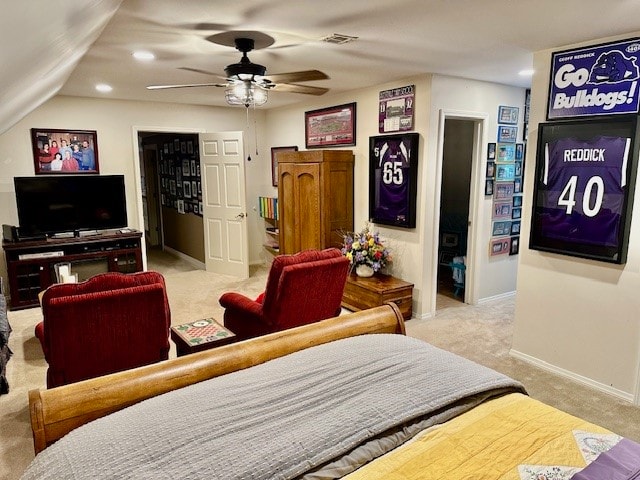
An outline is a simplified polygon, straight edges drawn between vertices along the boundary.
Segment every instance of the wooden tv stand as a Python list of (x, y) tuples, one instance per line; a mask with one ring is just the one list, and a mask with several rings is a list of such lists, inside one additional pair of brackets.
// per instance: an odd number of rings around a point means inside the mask
[(52, 284), (57, 282), (54, 265), (63, 262), (71, 263), (71, 273), (78, 273), (78, 280), (82, 281), (95, 274), (110, 271), (129, 273), (142, 271), (141, 232), (129, 231), (122, 233), (118, 230), (112, 230), (94, 235), (65, 238), (50, 238), (43, 240), (36, 240), (12, 242), (3, 241), (3, 249), (5, 253), (9, 283), (10, 306), (12, 310), (31, 307), (39, 305), (38, 294)]

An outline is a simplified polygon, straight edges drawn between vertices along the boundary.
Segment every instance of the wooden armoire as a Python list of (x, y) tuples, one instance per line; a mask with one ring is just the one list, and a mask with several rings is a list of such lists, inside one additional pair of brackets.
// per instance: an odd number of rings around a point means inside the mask
[(353, 197), (354, 163), (353, 152), (348, 150), (311, 150), (309, 151), (286, 151), (277, 153), (278, 167), (278, 197), (280, 254), (290, 254), (309, 249), (321, 249), (341, 246), (344, 233), (353, 231), (354, 195)]

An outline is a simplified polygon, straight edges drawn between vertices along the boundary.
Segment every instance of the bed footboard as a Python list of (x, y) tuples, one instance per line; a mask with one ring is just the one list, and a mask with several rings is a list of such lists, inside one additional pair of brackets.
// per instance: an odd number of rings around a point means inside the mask
[(404, 320), (396, 304), (387, 305), (341, 316), (296, 328), (146, 366), (51, 389), (30, 390), (29, 397), (31, 423), (36, 454), (72, 430), (88, 422), (149, 398), (221, 375), (253, 366), (313, 346), (348, 337), (365, 334), (386, 333), (405, 334)]

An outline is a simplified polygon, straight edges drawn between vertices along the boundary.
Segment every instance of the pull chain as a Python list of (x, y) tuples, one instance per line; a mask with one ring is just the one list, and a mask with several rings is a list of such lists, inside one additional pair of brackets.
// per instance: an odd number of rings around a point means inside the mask
[[(247, 128), (247, 132), (248, 134), (250, 129), (249, 114), (249, 107), (250, 106), (246, 105), (246, 120)], [(250, 153), (247, 158), (247, 160), (249, 163), (252, 159)]]

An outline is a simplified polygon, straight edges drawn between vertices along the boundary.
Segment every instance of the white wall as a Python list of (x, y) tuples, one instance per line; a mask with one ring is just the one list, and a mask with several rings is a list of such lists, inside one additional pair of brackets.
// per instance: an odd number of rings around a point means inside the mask
[[(629, 244), (628, 260), (624, 266), (535, 251), (528, 249), (538, 124), (544, 121), (552, 52), (572, 47), (568, 46), (539, 52), (534, 55), (535, 74), (532, 87), (530, 137), (525, 173), (525, 189), (515, 323), (512, 351), (514, 355), (549, 369), (630, 400), (638, 395), (638, 367), (640, 363), (640, 250), (640, 196), (636, 192)], [(594, 45), (613, 39), (597, 39), (583, 45)], [(631, 38), (640, 35), (637, 31), (619, 38)]]
[[(524, 113), (525, 89), (467, 79), (436, 75), (433, 79), (432, 89), (431, 122), (432, 127), (429, 133), (427, 154), (430, 159), (428, 178), (438, 177), (438, 138), (441, 126), (437, 123), (442, 111), (452, 116), (480, 118), (486, 118), (481, 144), (483, 149), (481, 157), (476, 160), (478, 173), (474, 178), (479, 181), (476, 187), (476, 244), (470, 237), (467, 256), (475, 255), (475, 280), (477, 301), (499, 296), (515, 291), (518, 272), (518, 256), (489, 257), (489, 243), (491, 238), (492, 218), (492, 197), (484, 196), (484, 181), (487, 142), (497, 142), (497, 122), (498, 106), (503, 105), (520, 107), (518, 129), (518, 141), (522, 142), (522, 133)], [(434, 185), (435, 190), (425, 208), (426, 212), (436, 212), (439, 205), (439, 185)]]
[[(134, 136), (134, 129), (149, 131), (245, 131), (245, 153), (251, 153), (252, 161), (245, 163), (247, 192), (259, 190), (266, 181), (270, 170), (269, 150), (264, 136), (263, 125), (264, 112), (260, 110), (250, 112), (250, 127), (247, 133), (247, 116), (244, 108), (226, 108), (112, 100), (99, 100), (79, 97), (57, 96), (32, 112), (6, 132), (0, 136), (0, 223), (14, 225), (18, 224), (13, 183), (13, 176), (34, 176), (34, 168), (30, 132), (30, 128), (84, 129), (97, 131), (100, 174), (125, 174), (129, 226), (142, 230), (141, 220), (137, 215), (140, 192), (136, 191), (134, 152), (137, 140)], [(252, 263), (259, 262), (262, 254), (261, 243), (250, 241), (263, 234), (258, 228), (257, 213), (252, 208), (256, 203), (254, 195), (250, 192), (247, 199), (250, 245), (249, 258)], [(257, 115), (259, 156), (255, 154), (254, 114)], [(6, 277), (6, 266), (2, 255), (0, 272)], [(267, 182), (270, 186), (270, 172)]]
[(422, 253), (424, 241), (422, 234), (422, 215), (426, 183), (423, 178), (425, 151), (425, 137), (429, 127), (428, 108), (430, 100), (430, 74), (416, 77), (357, 91), (336, 95), (325, 95), (295, 106), (269, 110), (266, 118), (267, 134), (272, 146), (297, 145), (300, 150), (305, 150), (304, 131), (304, 112), (310, 110), (353, 102), (357, 102), (356, 113), (356, 146), (340, 148), (354, 151), (355, 156), (354, 187), (354, 226), (356, 230), (362, 229), (368, 220), (369, 196), (369, 137), (378, 135), (378, 95), (381, 90), (415, 84), (415, 110), (414, 129), (420, 136), (418, 175), (417, 213), (417, 228), (413, 229), (396, 228), (376, 225), (374, 229), (378, 230), (393, 254), (393, 261), (388, 270), (392, 274), (414, 284), (413, 306), (414, 314), (420, 314), (424, 309), (421, 281), (422, 275)]
[[(357, 145), (349, 148), (355, 153), (355, 228), (360, 229), (368, 219), (368, 142), (370, 136), (378, 135), (378, 95), (381, 90), (412, 84), (416, 85), (416, 108), (415, 129), (420, 135), (417, 206), (417, 224), (415, 229), (405, 229), (376, 226), (391, 248), (394, 258), (390, 273), (414, 284), (414, 317), (427, 317), (435, 313), (435, 269), (437, 265), (437, 239), (434, 235), (438, 228), (437, 212), (439, 204), (438, 146), (439, 116), (440, 110), (473, 112), (487, 117), (486, 137), (482, 141), (485, 150), (483, 160), (486, 156), (486, 142), (496, 140), (498, 105), (524, 106), (525, 89), (450, 77), (425, 75), (344, 94), (322, 97), (296, 106), (267, 111), (267, 134), (272, 146), (296, 145), (304, 150), (304, 111), (351, 102), (357, 102)], [(515, 290), (518, 257), (505, 257), (490, 260), (488, 254), (491, 229), (491, 199), (485, 198), (483, 188), (480, 194), (482, 224), (480, 230), (479, 299), (506, 294)], [(522, 107), (520, 113), (522, 123), (523, 113)]]
[[(13, 176), (33, 175), (30, 128), (88, 129), (97, 131), (101, 174), (120, 173), (125, 174), (130, 227), (142, 229), (141, 221), (136, 216), (140, 194), (136, 190), (133, 129), (154, 131), (245, 131), (245, 154), (250, 154), (253, 160), (245, 163), (250, 251), (249, 258), (252, 264), (271, 258), (262, 245), (264, 238), (264, 221), (257, 215), (257, 196), (277, 196), (277, 191), (271, 184), (270, 147), (295, 145), (304, 150), (304, 111), (351, 102), (357, 102), (356, 128), (357, 142), (351, 149), (355, 154), (354, 221), (356, 230), (362, 228), (368, 219), (369, 137), (378, 134), (378, 95), (381, 90), (413, 84), (416, 88), (415, 131), (420, 134), (417, 204), (417, 225), (415, 229), (407, 229), (376, 226), (395, 256), (389, 272), (414, 284), (414, 315), (420, 317), (431, 316), (435, 310), (435, 264), (437, 245), (437, 196), (439, 192), (438, 157), (438, 113), (441, 109), (478, 112), (490, 119), (482, 145), (495, 140), (498, 105), (522, 105), (525, 90), (488, 83), (441, 76), (422, 75), (354, 92), (311, 98), (293, 107), (269, 110), (250, 110), (249, 125), (244, 108), (223, 108), (141, 102), (120, 101), (58, 96), (31, 113), (0, 137), (0, 201), (0, 223), (17, 224), (17, 215), (13, 190)], [(491, 205), (482, 192), (480, 201), (483, 226), (480, 232), (480, 299), (508, 293), (515, 290), (516, 262), (508, 258), (489, 261), (487, 252), (490, 232)], [(2, 257), (0, 271), (6, 275), (6, 268)]]

